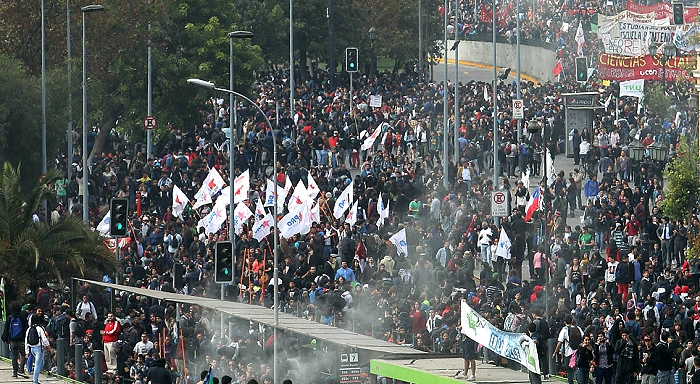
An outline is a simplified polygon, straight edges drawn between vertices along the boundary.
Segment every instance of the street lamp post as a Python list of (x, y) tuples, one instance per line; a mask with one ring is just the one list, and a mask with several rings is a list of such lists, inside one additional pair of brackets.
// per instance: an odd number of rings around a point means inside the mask
[[(279, 323), (279, 283), (278, 254), (277, 250), (278, 246), (278, 239), (277, 234), (278, 228), (277, 187), (277, 147), (276, 134), (268, 118), (259, 106), (246, 96), (235, 91), (222, 88), (217, 88), (214, 83), (198, 79), (188, 79), (187, 82), (193, 85), (209, 89), (231, 94), (246, 101), (254, 107), (263, 117), (272, 132), (272, 137), (274, 150), (273, 151), (274, 195), (273, 214), (274, 222), (273, 245), (273, 252), (274, 266), (273, 270), (274, 298), (273, 359), (273, 371), (274, 383), (278, 383), (277, 376), (277, 330)], [(233, 205), (230, 208), (231, 216), (233, 211)], [(233, 190), (231, 194), (233, 197)]]
[[(662, 64), (663, 73), (662, 81), (664, 92), (666, 89), (666, 63), (673, 58), (676, 54), (676, 47), (672, 44), (665, 44), (661, 45), (658, 43), (653, 43), (649, 45), (649, 53), (653, 58), (657, 53), (661, 53), (659, 59)], [(659, 52), (659, 48), (662, 48), (662, 52)]]
[(72, 68), (71, 41), (71, 9), (70, 0), (66, 0), (67, 18), (66, 31), (67, 45), (67, 72), (68, 94), (68, 117), (67, 140), (67, 176), (68, 180), (71, 180), (72, 173), (73, 153), (73, 137), (72, 133), (73, 129), (72, 124)]
[(370, 72), (370, 78), (375, 80), (376, 76), (375, 77), (376, 69), (376, 62), (375, 45), (375, 41), (377, 37), (377, 32), (375, 27), (374, 26), (369, 29), (369, 36), (371, 47), (371, 52), (372, 56), (371, 59)]
[(88, 167), (87, 138), (88, 131), (87, 126), (87, 68), (86, 61), (87, 57), (86, 46), (86, 13), (104, 11), (104, 6), (100, 5), (89, 5), (81, 8), (82, 14), (82, 48), (83, 96), (83, 112), (82, 121), (83, 127), (82, 150), (82, 174), (83, 196), (82, 202), (83, 204), (83, 220), (86, 225), (89, 225), (88, 205), (89, 201), (88, 180), (89, 176)]
[[(236, 110), (234, 93), (230, 93), (230, 102), (229, 106), (230, 110), (229, 119), (229, 180), (230, 191), (229, 193), (230, 199), (230, 212), (234, 212), (234, 183), (235, 179), (234, 168), (234, 157), (233, 153), (234, 143), (234, 129), (236, 129)], [(234, 31), (228, 33), (230, 48), (230, 74), (229, 78), (230, 82), (229, 87), (232, 91), (234, 88), (234, 75), (233, 52), (233, 39), (252, 38), (254, 33), (247, 31)], [(235, 236), (234, 215), (230, 213), (229, 220), (229, 239), (232, 243), (232, 247), (235, 254)], [(224, 335), (224, 313), (221, 311), (221, 323), (220, 327), (221, 335)], [(221, 300), (225, 300), (225, 293), (224, 286), (222, 283), (220, 295)]]
[(455, 54), (455, 80), (454, 85), (455, 89), (454, 94), (454, 129), (453, 133), (454, 137), (454, 160), (457, 165), (461, 157), (459, 137), (460, 120), (459, 107), (459, 0), (455, 0), (455, 13), (454, 11), (455, 18), (454, 26), (455, 38), (454, 48)]

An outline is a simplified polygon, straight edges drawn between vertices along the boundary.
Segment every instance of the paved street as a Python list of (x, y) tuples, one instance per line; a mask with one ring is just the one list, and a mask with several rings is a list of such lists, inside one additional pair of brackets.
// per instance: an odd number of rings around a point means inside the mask
[[(0, 383), (8, 384), (9, 383), (32, 383), (32, 376), (25, 375), (21, 375), (17, 378), (12, 378), (12, 365), (10, 361), (4, 358), (0, 359)], [(44, 373), (40, 377), (39, 381), (43, 384), (58, 383), (72, 383), (75, 381), (69, 380), (63, 380), (59, 379), (55, 376), (50, 376)]]

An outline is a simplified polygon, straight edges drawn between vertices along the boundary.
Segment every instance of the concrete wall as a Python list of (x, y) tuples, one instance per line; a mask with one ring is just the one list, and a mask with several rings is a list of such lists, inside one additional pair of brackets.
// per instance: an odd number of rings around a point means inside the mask
[[(534, 47), (521, 44), (521, 72), (537, 79), (541, 82), (554, 81), (553, 69), (557, 61), (555, 52), (541, 47)], [(492, 66), (493, 58), (493, 46), (491, 42), (472, 41), (461, 40), (459, 48), (459, 60)], [(515, 73), (517, 66), (517, 52), (515, 44), (509, 44), (497, 43), (497, 67), (511, 67), (511, 74)], [(448, 50), (448, 59), (454, 60), (454, 51)], [(448, 40), (447, 46), (451, 47), (455, 41)]]

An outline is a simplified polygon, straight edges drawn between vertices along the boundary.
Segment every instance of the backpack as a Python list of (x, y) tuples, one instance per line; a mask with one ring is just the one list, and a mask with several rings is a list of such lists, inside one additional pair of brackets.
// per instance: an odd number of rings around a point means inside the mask
[(24, 333), (22, 322), (20, 317), (14, 317), (10, 320), (9, 329), (9, 340), (14, 341), (18, 341), (23, 339)]
[(68, 337), (70, 333), (69, 328), (69, 323), (65, 315), (66, 314), (61, 314), (51, 321), (47, 329), (49, 336), (56, 338), (63, 338)]
[(33, 324), (29, 330), (27, 337), (27, 343), (30, 345), (36, 345), (40, 343), (40, 337), (37, 330), (37, 326)]
[(76, 323), (76, 330), (74, 331), (74, 335), (81, 338), (85, 335), (86, 331), (86, 328), (85, 321), (81, 319), (73, 319)]
[(570, 347), (574, 350), (578, 349), (582, 340), (582, 336), (580, 331), (579, 331), (578, 327), (574, 326), (568, 326), (567, 329), (568, 329), (569, 343)]
[(178, 234), (173, 235), (171, 234), (170, 246), (175, 249), (177, 249), (179, 246)]

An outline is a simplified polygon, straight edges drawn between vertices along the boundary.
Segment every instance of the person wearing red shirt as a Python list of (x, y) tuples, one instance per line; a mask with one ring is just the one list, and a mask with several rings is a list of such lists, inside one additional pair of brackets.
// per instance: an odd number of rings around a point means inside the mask
[(639, 234), (641, 229), (641, 225), (634, 214), (632, 214), (629, 219), (625, 225), (625, 229), (627, 233), (628, 239), (628, 244), (634, 245), (639, 238)]
[(101, 332), (104, 349), (104, 356), (108, 372), (115, 372), (117, 368), (117, 360), (116, 343), (121, 332), (121, 325), (119, 321), (117, 321), (113, 313), (108, 313), (104, 328)]
[(417, 301), (414, 304), (413, 309), (410, 314), (412, 325), (411, 333), (417, 334), (421, 332), (426, 329), (427, 316), (425, 311), (421, 309), (421, 303)]

